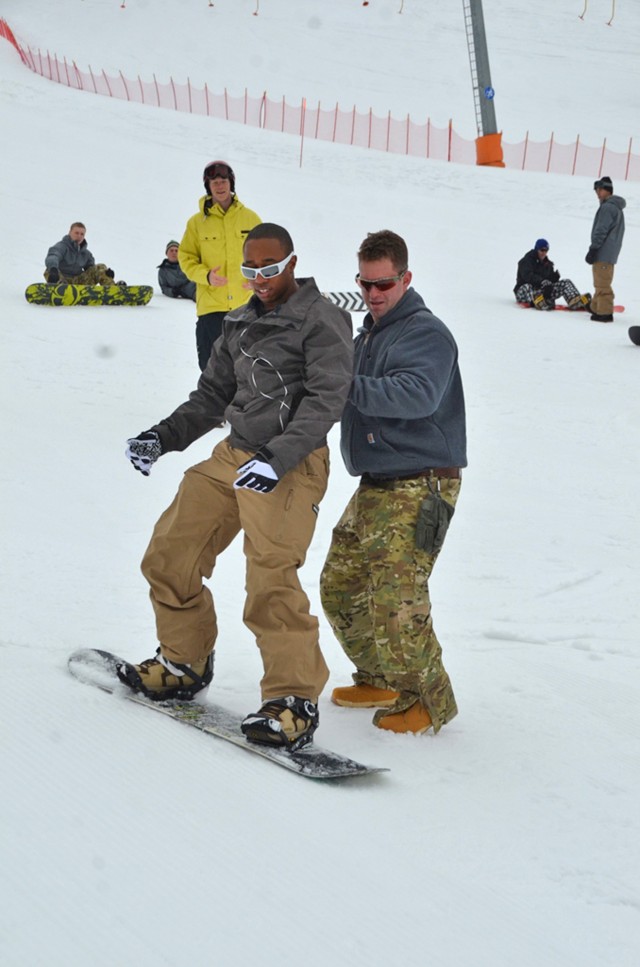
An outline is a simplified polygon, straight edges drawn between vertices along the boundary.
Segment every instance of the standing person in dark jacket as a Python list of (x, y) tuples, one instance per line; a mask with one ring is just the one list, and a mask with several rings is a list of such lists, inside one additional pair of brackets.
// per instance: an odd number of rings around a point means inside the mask
[(128, 442), (127, 455), (136, 469), (147, 475), (160, 454), (183, 449), (225, 419), (231, 427), (230, 436), (217, 444), (210, 458), (187, 470), (174, 501), (158, 522), (141, 567), (150, 585), (160, 646), (155, 657), (135, 665), (123, 664), (118, 674), (128, 686), (153, 698), (191, 698), (212, 680), (217, 625), (212, 595), (202, 578), (210, 578), (218, 557), (242, 529), (246, 562), (246, 600), (243, 619), (256, 637), (264, 665), (261, 709), (244, 720), (243, 731), (249, 740), (293, 749), (310, 741), (318, 723), (317, 700), (329, 674), (319, 646), (319, 627), (298, 576), (312, 538), (329, 471), (326, 435), (341, 414), (350, 386), (353, 353), (350, 316), (323, 297), (312, 279), (295, 280), (296, 258), (289, 233), (278, 225), (266, 224), (255, 227), (245, 240), (242, 273), (254, 293), (249, 303), (225, 316), (223, 330), (195, 391), (171, 416)]
[(167, 243), (165, 251), (165, 258), (158, 268), (158, 281), (164, 295), (174, 298), (190, 299), (196, 301), (196, 284), (188, 279), (180, 267), (178, 259), (179, 242), (172, 240)]
[[(85, 224), (75, 221), (70, 227), (69, 232), (60, 241), (49, 248), (45, 261), (45, 278), (49, 284), (60, 283), (114, 285), (115, 272), (102, 263), (96, 264), (94, 257), (87, 247)], [(126, 285), (126, 282), (118, 282), (117, 285)]]
[(564, 298), (570, 309), (590, 311), (590, 294), (580, 294), (577, 288), (570, 279), (560, 279), (560, 273), (555, 268), (554, 264), (548, 257), (549, 243), (544, 237), (536, 240), (534, 248), (525, 254), (518, 263), (517, 278), (514, 290), (516, 301), (532, 306), (540, 310), (554, 310), (557, 297)]
[(612, 182), (607, 175), (594, 182), (594, 188), (599, 200), (599, 207), (593, 221), (590, 247), (584, 260), (592, 266), (594, 286), (595, 290), (591, 305), (592, 311), (591, 319), (600, 322), (613, 322), (614, 293), (612, 286), (614, 267), (619, 257), (625, 230), (625, 221), (623, 211), (626, 206), (626, 200), (619, 195), (615, 195)]
[(244, 242), (252, 228), (262, 221), (257, 214), (244, 206), (235, 193), (235, 175), (230, 165), (222, 161), (214, 161), (206, 165), (203, 174), (205, 195), (200, 198), (199, 211), (189, 219), (179, 249), (180, 267), (188, 278), (196, 283), (196, 297), (197, 313), (196, 336), (198, 359), (201, 371), (206, 368), (213, 344), (220, 334), (224, 317), (230, 311), (246, 303), (251, 293), (240, 272)]
[(324, 612), (346, 654), (355, 666), (354, 685), (334, 689), (332, 701), (346, 707), (379, 707), (372, 720), (377, 727), (399, 733), (422, 733), (433, 727), (435, 733), (458, 713), (456, 703), (432, 621), (428, 582), (459, 495), (462, 469), (467, 464), (464, 398), (455, 339), (442, 321), (432, 314), (411, 284), (407, 247), (401, 237), (387, 230), (369, 234), (360, 247), (357, 280), (369, 312), (355, 340), (354, 376), (341, 423), (341, 451), (348, 471), (362, 479), (335, 529), (321, 579), (321, 596)]

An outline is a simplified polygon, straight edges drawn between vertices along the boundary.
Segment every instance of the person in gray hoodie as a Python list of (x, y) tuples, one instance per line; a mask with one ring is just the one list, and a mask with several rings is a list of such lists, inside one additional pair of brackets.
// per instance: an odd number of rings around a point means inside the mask
[(351, 381), (353, 351), (350, 315), (321, 295), (313, 279), (295, 279), (296, 256), (289, 233), (279, 225), (259, 224), (247, 234), (239, 274), (254, 292), (248, 303), (227, 314), (195, 392), (167, 418), (128, 442), (126, 453), (134, 468), (146, 476), (161, 454), (183, 449), (226, 419), (231, 434), (217, 444), (210, 457), (186, 471), (174, 502), (158, 520), (141, 568), (150, 585), (160, 646), (155, 656), (135, 665), (123, 663), (118, 676), (131, 688), (155, 699), (188, 699), (207, 686), (213, 675), (213, 651), (218, 631), (212, 594), (202, 578), (210, 578), (218, 557), (242, 530), (246, 563), (244, 622), (255, 636), (263, 661), (262, 706), (244, 719), (242, 729), (249, 740), (294, 749), (309, 742), (318, 723), (317, 700), (329, 674), (319, 644), (319, 624), (298, 576), (312, 538), (329, 474), (327, 434), (342, 412)]
[(173, 298), (181, 298), (196, 301), (196, 283), (189, 280), (180, 267), (178, 259), (179, 243), (175, 240), (170, 240), (167, 244), (165, 251), (165, 258), (158, 268), (158, 282), (164, 295)]
[(599, 200), (599, 207), (594, 218), (589, 249), (584, 260), (592, 266), (594, 287), (594, 294), (591, 300), (592, 320), (602, 322), (613, 322), (614, 293), (612, 287), (614, 268), (620, 254), (625, 228), (624, 209), (626, 205), (625, 199), (615, 194), (610, 177), (605, 176), (594, 182), (594, 188)]
[(349, 474), (360, 475), (360, 482), (335, 529), (321, 579), (321, 600), (326, 617), (346, 654), (355, 666), (352, 685), (334, 689), (331, 700), (344, 707), (378, 707), (373, 720), (376, 727), (397, 733), (422, 733), (431, 728), (436, 732), (457, 714), (457, 706), (432, 621), (428, 582), (460, 492), (461, 468), (467, 465), (464, 397), (456, 343), (449, 329), (426, 306), (420, 295), (412, 288), (406, 242), (392, 231), (381, 231), (367, 235), (360, 248), (357, 281), (369, 311), (355, 340), (354, 376), (341, 423), (341, 451)]
[[(96, 264), (94, 257), (87, 246), (85, 225), (80, 222), (73, 222), (68, 232), (60, 241), (49, 248), (45, 261), (45, 279), (49, 284), (66, 283), (96, 285), (113, 285), (115, 274), (113, 270), (102, 263)], [(115, 284), (122, 286), (127, 284), (121, 281)]]

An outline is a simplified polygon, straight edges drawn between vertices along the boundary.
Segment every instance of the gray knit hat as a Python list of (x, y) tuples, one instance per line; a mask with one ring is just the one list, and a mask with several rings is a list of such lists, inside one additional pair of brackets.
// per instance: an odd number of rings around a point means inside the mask
[(594, 190), (603, 189), (613, 194), (613, 185), (610, 176), (603, 176), (598, 180), (594, 182)]
[(167, 253), (169, 248), (175, 246), (175, 247), (179, 247), (179, 242), (175, 240), (170, 240), (167, 244), (165, 248), (165, 254)]

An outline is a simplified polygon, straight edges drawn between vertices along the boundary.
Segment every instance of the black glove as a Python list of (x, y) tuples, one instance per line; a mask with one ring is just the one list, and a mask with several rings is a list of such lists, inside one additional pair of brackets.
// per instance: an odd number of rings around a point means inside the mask
[(51, 267), (48, 272), (48, 281), (50, 284), (54, 284), (58, 283), (60, 279), (60, 275), (59, 270), (55, 267)]
[(125, 454), (136, 469), (146, 476), (150, 474), (152, 466), (162, 454), (162, 449), (159, 436), (155, 431), (146, 431), (133, 438), (128, 439)]
[(263, 493), (270, 493), (276, 487), (279, 478), (268, 460), (274, 456), (266, 447), (262, 450), (256, 453), (253, 457), (238, 468), (236, 472), (239, 477), (233, 485), (235, 489), (248, 489)]
[(591, 247), (590, 248), (585, 257), (585, 262), (591, 265), (595, 263), (597, 259), (596, 254), (597, 256), (597, 250)]
[(114, 270), (110, 269), (112, 268), (107, 268), (105, 271), (105, 275), (106, 275), (112, 279), (114, 279), (115, 275)]

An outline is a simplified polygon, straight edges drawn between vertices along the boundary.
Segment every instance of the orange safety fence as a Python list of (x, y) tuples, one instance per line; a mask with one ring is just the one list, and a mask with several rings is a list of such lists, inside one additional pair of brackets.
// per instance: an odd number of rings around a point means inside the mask
[[(230, 94), (226, 89), (221, 93), (193, 86), (190, 82), (159, 82), (154, 75), (152, 81), (126, 78), (123, 74), (109, 75), (104, 71), (81, 71), (74, 62), (60, 61), (55, 54), (35, 52), (18, 44), (8, 24), (0, 18), (0, 35), (10, 41), (18, 51), (23, 62), (34, 72), (46, 78), (74, 89), (186, 113), (207, 116), (297, 136), (303, 139), (316, 139), (427, 159), (469, 164), (495, 163), (495, 159), (482, 161), (486, 146), (477, 151), (477, 139), (466, 139), (455, 132), (451, 120), (445, 128), (435, 126), (429, 118), (425, 123), (417, 123), (408, 115), (403, 119), (360, 112), (355, 108), (348, 110), (335, 106), (310, 105), (304, 100), (297, 106), (289, 104), (285, 98), (273, 101), (265, 92), (262, 96)], [(598, 177), (605, 171), (615, 180), (640, 180), (640, 155), (632, 153), (632, 138), (625, 152), (613, 151), (607, 147), (606, 138), (600, 148), (582, 144), (579, 137), (571, 144), (559, 144), (553, 136), (546, 142), (532, 142), (527, 135), (524, 141), (513, 144), (501, 141), (504, 165), (507, 169)]]

